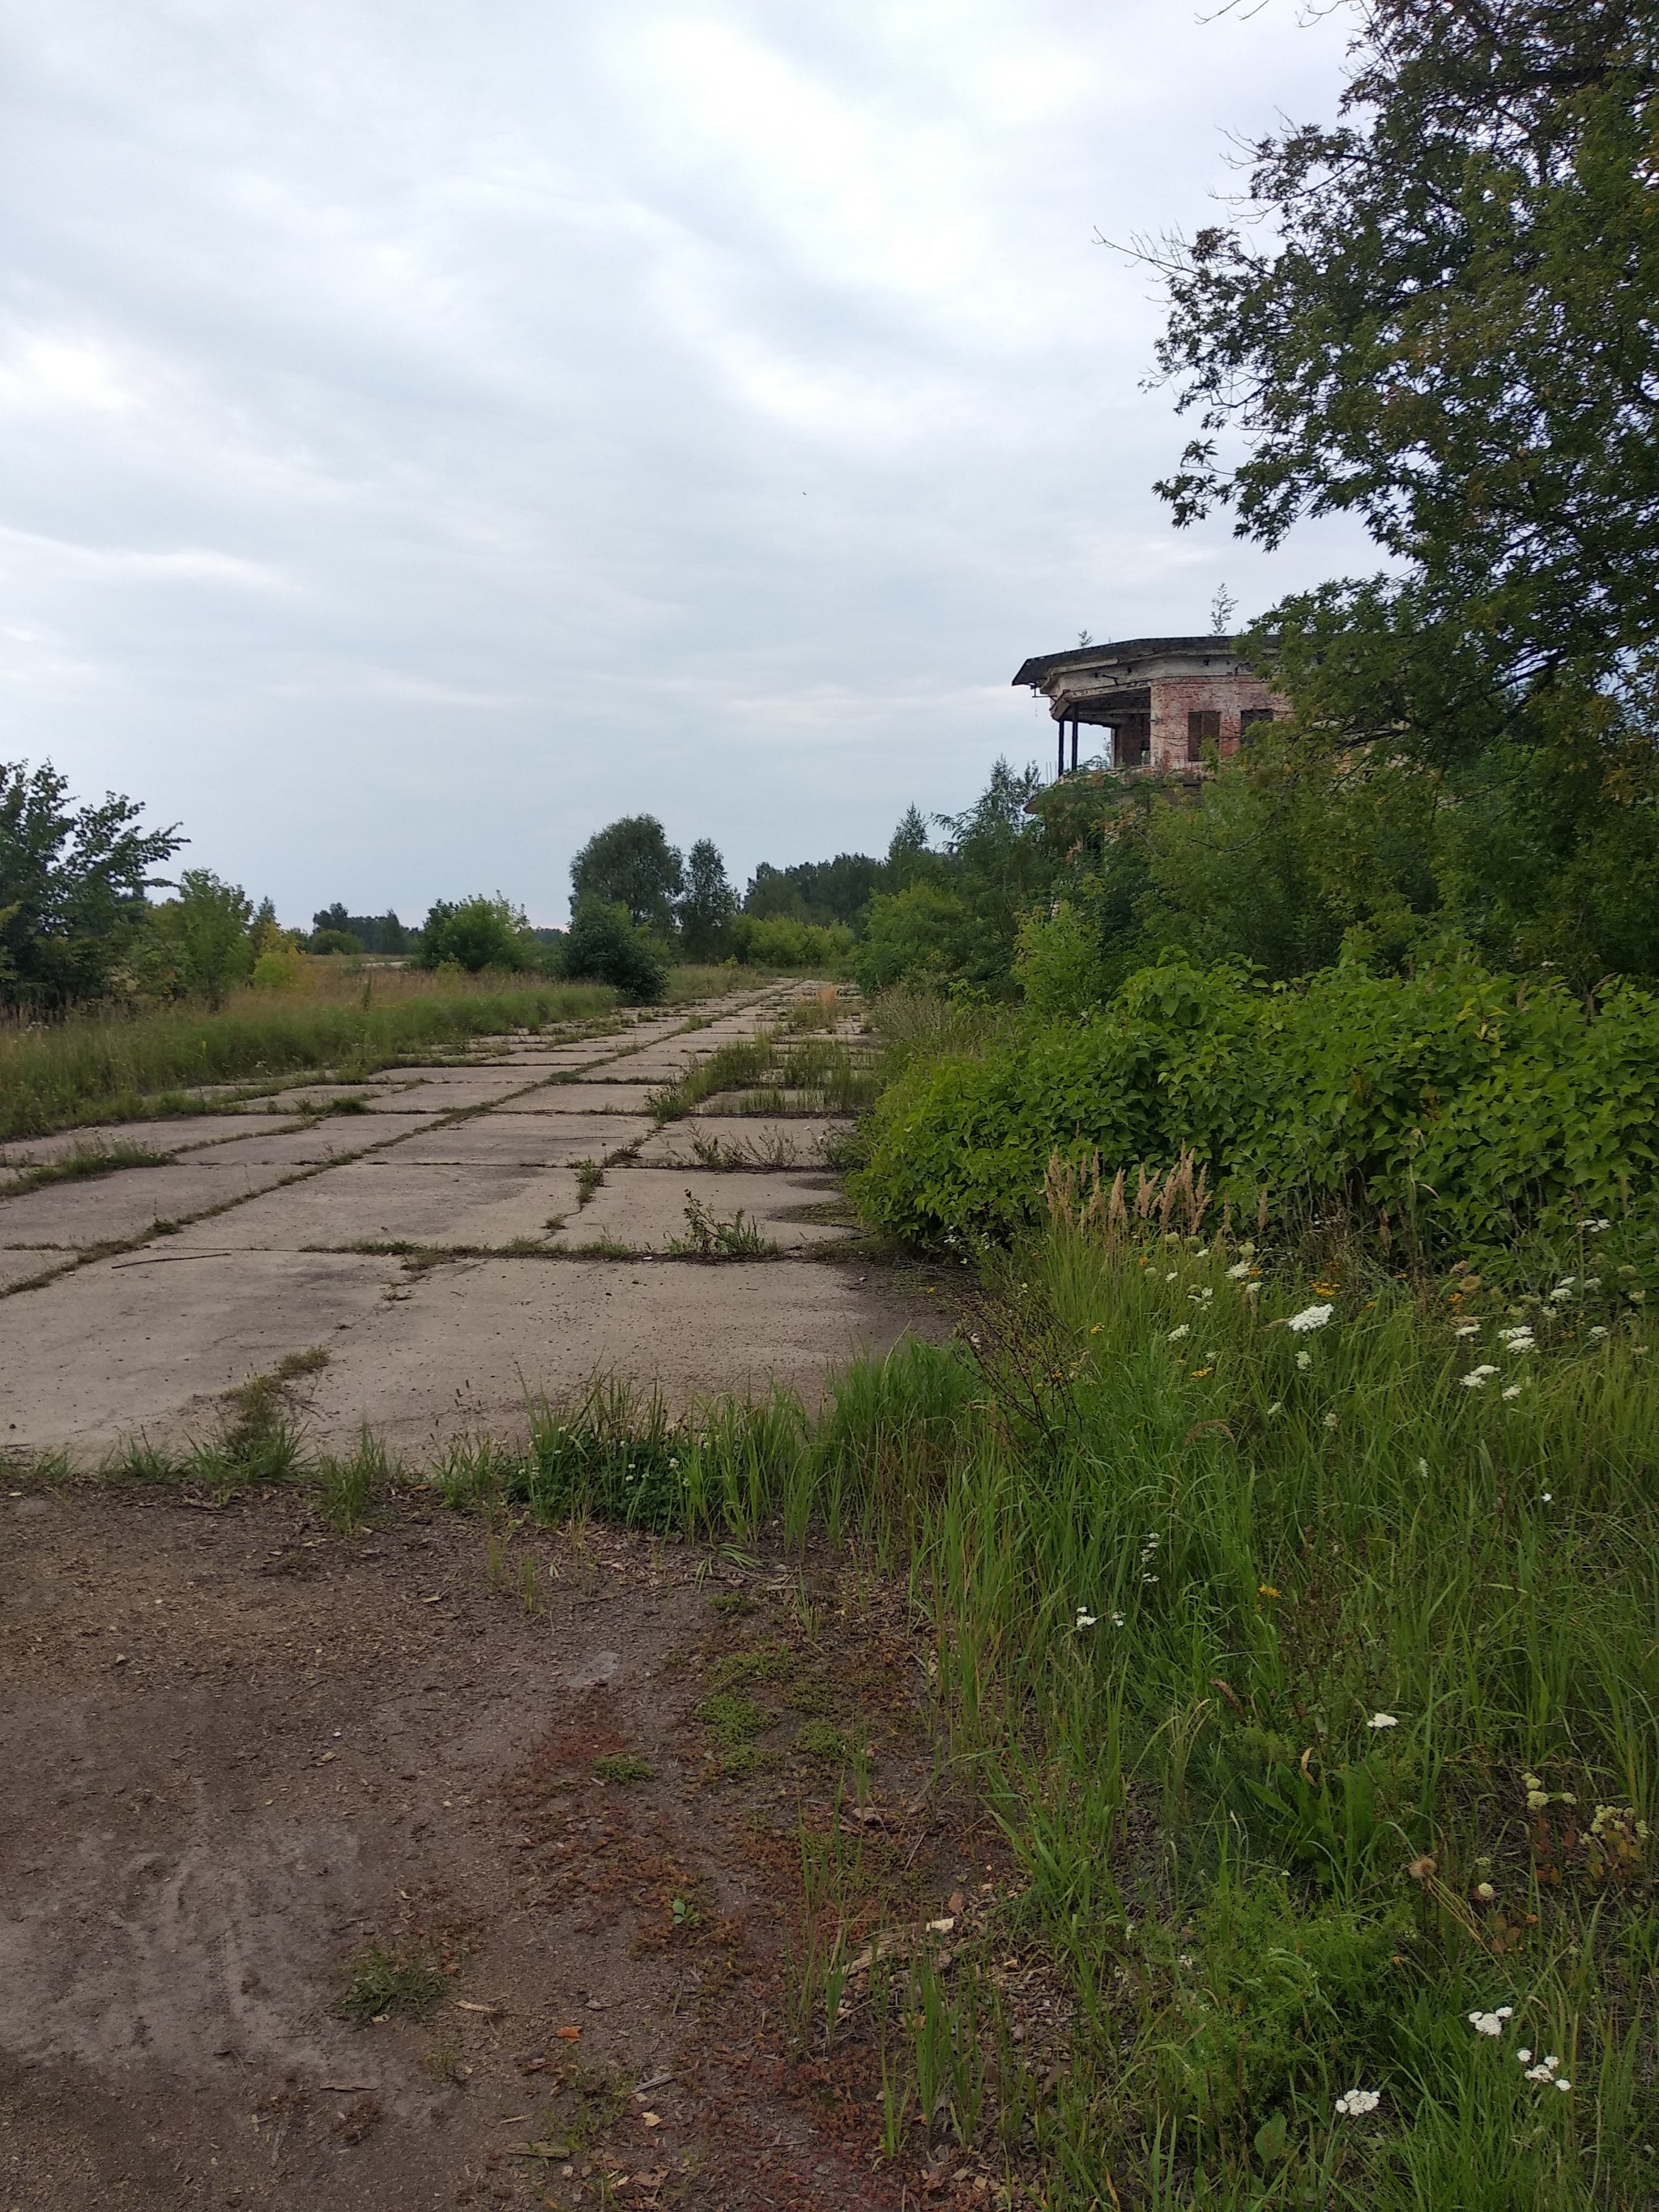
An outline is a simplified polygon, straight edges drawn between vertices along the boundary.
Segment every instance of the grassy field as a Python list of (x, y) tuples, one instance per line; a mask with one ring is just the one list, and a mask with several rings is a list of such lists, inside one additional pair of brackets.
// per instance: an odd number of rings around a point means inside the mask
[(495, 1032), (592, 1020), (613, 1008), (617, 994), (606, 987), (486, 979), (462, 984), (410, 969), (348, 969), (343, 963), (304, 997), (241, 991), (216, 1013), (198, 1006), (164, 1009), (132, 1017), (97, 1015), (0, 1036), (0, 1142), (35, 1136), (66, 1127), (208, 1109), (195, 1086), (271, 1085), (295, 1073), (329, 1067), (351, 1081), (397, 1060)]

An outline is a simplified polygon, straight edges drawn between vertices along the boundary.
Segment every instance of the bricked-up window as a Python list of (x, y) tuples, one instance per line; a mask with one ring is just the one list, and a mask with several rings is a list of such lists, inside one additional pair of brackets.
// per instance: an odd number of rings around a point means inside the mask
[(1191, 710), (1188, 716), (1188, 735), (1187, 757), (1189, 763), (1202, 761), (1206, 744), (1219, 744), (1221, 717), (1218, 709)]

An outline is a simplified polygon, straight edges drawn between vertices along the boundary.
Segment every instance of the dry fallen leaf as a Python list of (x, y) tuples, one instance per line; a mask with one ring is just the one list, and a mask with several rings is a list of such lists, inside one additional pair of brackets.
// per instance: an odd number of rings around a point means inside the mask
[(580, 2039), (581, 2030), (579, 2026), (561, 2027), (556, 2030), (556, 2038), (561, 2040), (574, 2041)]

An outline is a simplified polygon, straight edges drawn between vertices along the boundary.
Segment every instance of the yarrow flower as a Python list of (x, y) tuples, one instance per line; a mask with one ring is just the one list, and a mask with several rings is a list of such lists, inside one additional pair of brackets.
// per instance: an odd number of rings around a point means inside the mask
[(1083, 1607), (1078, 1607), (1074, 1625), (1074, 1631), (1082, 1631), (1097, 1626), (1097, 1616)]
[(1190, 1334), (1190, 1324), (1182, 1323), (1169, 1332), (1167, 1340), (1170, 1342), (1179, 1342)]
[(1233, 1281), (1242, 1281), (1247, 1279), (1250, 1273), (1251, 1262), (1247, 1260), (1242, 1260), (1225, 1271), (1227, 1279)]
[(1462, 1387), (1471, 1389), (1483, 1388), (1486, 1380), (1498, 1371), (1495, 1365), (1483, 1363), (1470, 1370), (1460, 1378)]
[(1296, 1363), (1298, 1369), (1304, 1371), (1310, 1370), (1312, 1364), (1311, 1354), (1304, 1349), (1298, 1352), (1296, 1356)]
[(1452, 1332), (1455, 1337), (1463, 1339), (1477, 1336), (1480, 1333), (1480, 1323), (1476, 1322), (1467, 1322), (1458, 1325)]
[(1384, 1730), (1396, 1727), (1399, 1723), (1397, 1717), (1385, 1711), (1376, 1711), (1366, 1724), (1370, 1730)]
[(1345, 2117), (1361, 2117), (1368, 2115), (1376, 2110), (1380, 2102), (1381, 2092), (1356, 2087), (1342, 2094), (1336, 2101), (1335, 2109), (1338, 2115)]
[(1504, 2006), (1490, 2012), (1474, 2011), (1468, 2015), (1468, 2022), (1478, 2034), (1493, 2039), (1501, 2037), (1504, 2025), (1512, 2015), (1512, 2007)]
[(1500, 1394), (1502, 1400), (1511, 1401), (1517, 1399), (1522, 1394), (1522, 1386), (1517, 1383), (1505, 1388)]
[(1288, 1319), (1286, 1325), (1294, 1334), (1306, 1334), (1322, 1328), (1330, 1322), (1334, 1308), (1330, 1304), (1310, 1305)]
[(1510, 1352), (1518, 1353), (1530, 1351), (1535, 1347), (1534, 1332), (1530, 1325), (1520, 1325), (1498, 1332), (1499, 1340)]

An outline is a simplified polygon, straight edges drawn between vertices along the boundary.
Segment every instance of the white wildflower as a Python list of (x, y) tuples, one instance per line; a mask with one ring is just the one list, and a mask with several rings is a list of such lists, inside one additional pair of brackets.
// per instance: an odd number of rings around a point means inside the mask
[(1516, 2059), (1518, 2063), (1524, 2066), (1531, 2062), (1533, 2055), (1530, 2049), (1523, 2048), (1516, 2052)]
[(1572, 2086), (1570, 2081), (1564, 2078), (1558, 2078), (1554, 2083), (1554, 2087), (1562, 2093), (1567, 2093), (1571, 2091)]
[(1476, 1336), (1480, 1334), (1480, 1325), (1479, 1322), (1469, 1321), (1459, 1324), (1453, 1330), (1454, 1337), (1460, 1339), (1466, 1339)]
[(1173, 1343), (1181, 1341), (1190, 1334), (1190, 1324), (1182, 1323), (1169, 1332), (1167, 1340)]
[(1472, 1389), (1483, 1388), (1486, 1380), (1498, 1371), (1494, 1364), (1482, 1363), (1460, 1378), (1462, 1387)]
[(1535, 1346), (1535, 1336), (1533, 1328), (1526, 1323), (1498, 1331), (1499, 1341), (1511, 1352), (1530, 1352)]
[(1233, 1281), (1243, 1281), (1249, 1276), (1251, 1262), (1248, 1260), (1242, 1260), (1225, 1271), (1227, 1279)]
[(1505, 2023), (1512, 2015), (1512, 2008), (1506, 2006), (1488, 2012), (1472, 2012), (1468, 2016), (1469, 2023), (1478, 2034), (1493, 2039), (1500, 2038)]
[(1610, 1230), (1613, 1224), (1608, 1218), (1597, 1218), (1588, 1222), (1583, 1225), (1589, 1233), (1602, 1233)]
[(1420, 1457), (1418, 1462), (1418, 1470), (1420, 1477), (1424, 1479), (1427, 1478), (1429, 1474), (1429, 1466), (1425, 1458)]
[(1111, 1616), (1112, 1624), (1115, 1628), (1121, 1628), (1125, 1624), (1125, 1615), (1121, 1612), (1114, 1612)]
[(1310, 1305), (1288, 1319), (1286, 1325), (1294, 1334), (1306, 1334), (1322, 1328), (1330, 1321), (1334, 1310), (1331, 1304)]
[(1553, 1302), (1560, 1303), (1571, 1300), (1573, 1294), (1572, 1285), (1570, 1281), (1559, 1285), (1548, 1294)]
[(1505, 1388), (1500, 1394), (1503, 1400), (1511, 1401), (1516, 1400), (1522, 1394), (1522, 1386), (1517, 1383)]
[(1553, 1492), (1540, 1492), (1540, 1502), (1547, 1504), (1553, 1502)]
[(1253, 1297), (1259, 1293), (1261, 1288), (1260, 1281), (1253, 1279), (1245, 1283), (1243, 1287), (1243, 1295)]
[(1324, 1417), (1324, 1426), (1328, 1431), (1334, 1431), (1339, 1426), (1339, 1418), (1335, 1411), (1328, 1411)]
[(1399, 1725), (1398, 1717), (1391, 1713), (1380, 1711), (1373, 1714), (1367, 1724), (1369, 1729), (1375, 1731), (1389, 1729)]
[(1607, 1338), (1609, 1333), (1606, 1327), (1598, 1325), (1589, 1329), (1587, 1333), (1588, 1339), (1592, 1341), (1599, 1341)]
[(1312, 1363), (1311, 1354), (1304, 1349), (1298, 1352), (1296, 1356), (1296, 1364), (1300, 1370), (1306, 1371), (1310, 1369)]
[(1599, 1289), (1601, 1285), (1601, 1279), (1598, 1277), (1584, 1278), (1583, 1287), (1587, 1290)]
[(1097, 1616), (1080, 1607), (1077, 1611), (1074, 1625), (1074, 1630), (1079, 1632), (1091, 1628), (1097, 1625)]
[(1355, 2088), (1342, 2094), (1336, 2101), (1335, 2111), (1340, 2117), (1364, 2117), (1374, 2112), (1380, 2102), (1381, 2092), (1362, 2088)]
[(1272, 1419), (1283, 1411), (1283, 1401), (1277, 1401), (1271, 1403), (1266, 1411), (1266, 1418)]
[(1489, 1882), (1483, 1881), (1475, 1886), (1475, 1895), (1480, 1901), (1488, 1903), (1493, 1901), (1497, 1896), (1494, 1886)]

